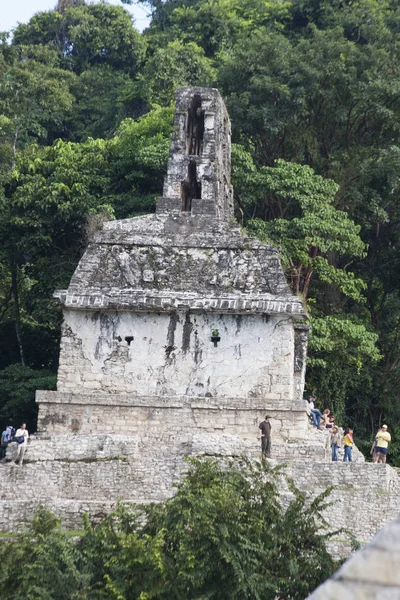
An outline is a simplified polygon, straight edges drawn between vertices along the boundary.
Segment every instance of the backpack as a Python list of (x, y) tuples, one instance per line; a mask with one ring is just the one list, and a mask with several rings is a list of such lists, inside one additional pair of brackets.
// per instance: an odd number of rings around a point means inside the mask
[(15, 438), (15, 440), (18, 444), (22, 444), (24, 441), (25, 437), (23, 436)]

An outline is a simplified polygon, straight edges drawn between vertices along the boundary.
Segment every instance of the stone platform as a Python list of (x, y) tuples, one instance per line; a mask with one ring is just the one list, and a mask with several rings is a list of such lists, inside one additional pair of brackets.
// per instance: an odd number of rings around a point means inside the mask
[[(253, 429), (253, 435), (246, 439), (230, 434), (205, 432), (195, 434), (188, 432), (186, 439), (179, 437), (175, 439), (172, 431), (168, 446), (165, 439), (141, 435), (96, 434), (85, 435), (77, 433), (60, 434), (51, 436), (34, 436), (28, 447), (23, 467), (8, 463), (0, 465), (0, 532), (14, 531), (24, 520), (30, 520), (40, 505), (46, 505), (62, 518), (64, 525), (71, 530), (81, 528), (83, 514), (87, 512), (93, 522), (98, 522), (120, 501), (141, 503), (162, 501), (169, 497), (185, 468), (184, 455), (225, 457), (246, 455), (255, 458), (259, 458), (259, 442)], [(274, 445), (274, 457), (270, 462), (275, 465), (285, 460), (285, 471), (310, 499), (321, 493), (329, 486), (335, 486), (330, 498), (334, 502), (325, 512), (324, 516), (333, 530), (342, 528), (350, 530), (360, 543), (365, 544), (388, 521), (397, 517), (400, 511), (400, 480), (395, 470), (388, 465), (365, 463), (361, 454), (355, 449), (355, 463), (330, 463), (329, 433), (309, 428), (306, 441)], [(330, 548), (336, 556), (347, 555), (350, 549), (344, 534), (331, 541)], [(280, 447), (299, 456), (302, 451), (302, 457), (296, 460), (278, 456)], [(292, 493), (282, 487), (282, 502), (288, 503)], [(16, 452), (16, 444), (10, 444), (7, 457), (12, 458)]]

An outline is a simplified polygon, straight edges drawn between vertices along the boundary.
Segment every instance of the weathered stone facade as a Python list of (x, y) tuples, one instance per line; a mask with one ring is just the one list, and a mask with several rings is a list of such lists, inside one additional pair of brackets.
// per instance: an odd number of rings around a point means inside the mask
[[(255, 447), (254, 426), (267, 410), (275, 419), (275, 434), (286, 439), (304, 437), (307, 421), (302, 400), (308, 327), (302, 322), (308, 318), (299, 299), (291, 295), (275, 248), (243, 236), (233, 217), (233, 198), (230, 180), (230, 122), (218, 90), (198, 88), (184, 88), (178, 91), (174, 130), (163, 197), (157, 201), (157, 214), (107, 223), (94, 237), (78, 266), (68, 288), (56, 293), (63, 307), (64, 318), (57, 393), (39, 392), (37, 398), (39, 405), (39, 428), (49, 433), (80, 429), (81, 433), (137, 433), (143, 426), (154, 434), (174, 427), (175, 414), (185, 434), (223, 432), (246, 440), (250, 434)], [(160, 415), (154, 422), (153, 413)]]
[[(39, 431), (27, 449), (25, 467), (4, 467), (0, 481), (0, 531), (9, 531), (33, 515), (39, 504), (46, 504), (61, 516), (67, 527), (79, 528), (84, 511), (96, 522), (119, 501), (161, 501), (173, 493), (173, 486), (182, 476), (185, 455), (240, 456), (260, 457), (259, 424), (267, 412), (272, 418), (272, 460), (288, 462), (287, 470), (301, 489), (312, 495), (332, 484), (337, 485), (332, 498), (338, 500), (326, 515), (333, 528), (348, 526), (363, 543), (400, 509), (400, 497), (397, 475), (389, 466), (368, 465), (356, 450), (354, 464), (330, 463), (329, 433), (315, 430), (308, 423), (303, 396), (308, 331), (307, 316), (300, 299), (290, 293), (275, 248), (244, 236), (233, 218), (233, 198), (230, 180), (230, 122), (218, 90), (198, 88), (179, 89), (173, 137), (162, 199), (158, 200), (156, 214), (107, 223), (93, 238), (79, 264), (67, 290), (56, 291), (64, 315), (57, 391), (38, 391)], [(342, 539), (331, 542), (334, 554), (344, 552)], [(282, 491), (284, 503), (290, 500), (289, 489)], [(10, 445), (9, 458), (17, 450)]]

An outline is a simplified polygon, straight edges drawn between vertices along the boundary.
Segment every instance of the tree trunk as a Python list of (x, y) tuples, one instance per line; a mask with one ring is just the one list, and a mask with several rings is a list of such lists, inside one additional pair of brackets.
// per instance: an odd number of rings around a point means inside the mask
[(16, 264), (12, 261), (11, 268), (12, 288), (13, 304), (14, 304), (13, 308), (15, 327), (16, 335), (18, 343), (20, 355), (20, 358), (22, 366), (26, 366), (22, 340), (21, 326), (20, 315), (19, 294), (18, 287), (17, 268)]
[[(311, 265), (310, 267), (307, 267), (303, 280), (303, 283), (301, 287), (301, 291), (305, 300), (307, 300), (309, 287), (313, 273), (313, 269)], [(313, 259), (317, 256), (318, 252), (318, 246), (310, 246), (309, 250), (309, 254), (312, 259)]]

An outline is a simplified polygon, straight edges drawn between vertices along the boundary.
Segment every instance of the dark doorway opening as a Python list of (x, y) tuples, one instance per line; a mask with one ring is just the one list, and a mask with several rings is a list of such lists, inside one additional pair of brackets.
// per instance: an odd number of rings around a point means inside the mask
[(201, 97), (198, 95), (194, 95), (190, 108), (188, 109), (187, 128), (187, 144), (186, 149), (188, 155), (201, 155), (202, 151), (204, 134), (204, 111), (201, 107)]
[(194, 160), (190, 160), (188, 166), (188, 173), (186, 181), (182, 182), (181, 186), (181, 190), (182, 206), (181, 210), (185, 212), (191, 211), (192, 205), (192, 199), (201, 199), (201, 183), (197, 179), (197, 172), (196, 163)]

